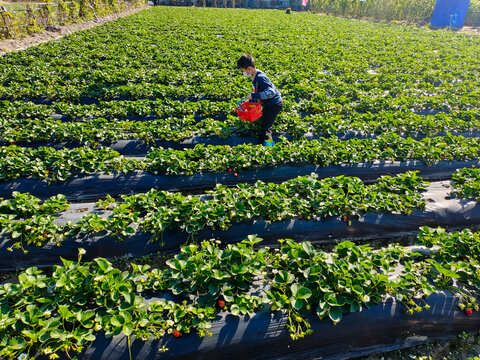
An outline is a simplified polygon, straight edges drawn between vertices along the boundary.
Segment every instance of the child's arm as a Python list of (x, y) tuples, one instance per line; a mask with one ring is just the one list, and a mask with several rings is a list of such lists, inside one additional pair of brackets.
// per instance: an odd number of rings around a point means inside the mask
[(276, 92), (276, 90), (272, 82), (265, 76), (263, 76), (258, 78), (258, 87), (259, 91), (251, 94), (252, 98), (252, 99), (267, 100), (275, 96)]

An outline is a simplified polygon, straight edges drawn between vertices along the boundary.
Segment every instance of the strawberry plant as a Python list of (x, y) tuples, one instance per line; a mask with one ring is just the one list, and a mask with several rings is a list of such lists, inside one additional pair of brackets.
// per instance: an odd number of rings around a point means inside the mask
[[(86, 214), (77, 223), (68, 223), (62, 226), (54, 223), (54, 215), (60, 213), (61, 208), (48, 214), (37, 213), (31, 218), (27, 217), (30, 213), (13, 215), (8, 208), (0, 207), (0, 219), (3, 233), (10, 236), (14, 241), (13, 247), (22, 249), (24, 243), (41, 246), (50, 241), (60, 241), (69, 236), (84, 235), (106, 232), (121, 239), (135, 233), (136, 229), (151, 233), (155, 239), (163, 240), (162, 232), (168, 229), (176, 229), (194, 234), (206, 228), (227, 230), (232, 224), (250, 222), (256, 219), (271, 221), (279, 221), (302, 217), (320, 220), (326, 217), (336, 216), (343, 217), (347, 214), (350, 219), (368, 213), (395, 212), (409, 214), (413, 209), (425, 209), (425, 201), (420, 193), (425, 190), (425, 182), (412, 171), (395, 177), (383, 176), (374, 184), (366, 185), (357, 178), (344, 176), (319, 180), (315, 174), (290, 180), (280, 184), (265, 184), (259, 180), (255, 185), (239, 184), (234, 189), (219, 185), (214, 189), (207, 191), (204, 197), (153, 190), (143, 194), (123, 195), (121, 203), (110, 197), (96, 203), (100, 209), (112, 209), (111, 216), (106, 217), (94, 212)], [(16, 200), (26, 196), (39, 203), (38, 199), (22, 194), (14, 194)], [(50, 206), (48, 201), (44, 207)]]
[[(472, 257), (457, 253), (454, 246), (445, 242), (478, 244), (478, 234), (466, 231), (447, 234), (443, 229), (422, 228), (418, 240), (431, 251), (419, 254), (395, 244), (375, 251), (368, 245), (359, 246), (349, 241), (339, 243), (329, 252), (316, 248), (310, 242), (297, 243), (290, 240), (280, 240), (278, 248), (259, 247), (260, 239), (253, 236), (238, 244), (220, 248), (219, 242), (211, 241), (183, 246), (180, 253), (167, 261), (164, 268), (152, 268), (148, 265), (131, 264), (128, 270), (121, 271), (104, 258), (98, 258), (91, 262), (81, 262), (85, 250), (79, 249), (78, 261), (66, 261), (47, 272), (31, 267), (18, 275), (18, 283), (7, 283), (0, 285), (0, 356), (12, 360), (24, 355), (34, 357), (43, 354), (54, 360), (61, 351), (70, 357), (83, 350), (102, 332), (107, 338), (121, 333), (127, 337), (127, 346), (130, 350), (132, 335), (137, 341), (169, 337), (180, 338), (194, 331), (201, 336), (207, 335), (211, 322), (220, 310), (235, 316), (251, 314), (267, 303), (271, 311), (284, 313), (287, 320), (286, 327), (294, 340), (311, 334), (310, 324), (314, 317), (330, 319), (334, 325), (341, 321), (343, 314), (368, 308), (391, 296), (404, 305), (408, 314), (428, 308), (427, 299), (430, 294), (447, 290), (459, 296), (459, 306), (467, 316), (478, 309), (475, 293), (479, 290), (477, 253)], [(177, 295), (177, 301), (156, 300), (145, 301), (152, 293), (171, 292)], [(253, 286), (262, 276), (265, 284), (262, 297), (249, 294)]]
[(451, 194), (455, 197), (474, 200), (478, 202), (480, 199), (480, 169), (472, 167), (473, 168), (466, 168), (458, 169), (452, 176), (453, 190)]

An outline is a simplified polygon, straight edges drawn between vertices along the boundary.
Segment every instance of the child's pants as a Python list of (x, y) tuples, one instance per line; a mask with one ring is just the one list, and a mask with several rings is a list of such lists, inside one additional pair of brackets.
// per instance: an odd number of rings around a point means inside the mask
[(261, 128), (258, 140), (258, 143), (262, 145), (265, 140), (272, 141), (272, 127), (276, 119), (277, 115), (281, 112), (283, 108), (283, 104), (277, 104), (279, 105), (268, 106), (264, 106), (262, 110), (263, 115), (261, 119)]

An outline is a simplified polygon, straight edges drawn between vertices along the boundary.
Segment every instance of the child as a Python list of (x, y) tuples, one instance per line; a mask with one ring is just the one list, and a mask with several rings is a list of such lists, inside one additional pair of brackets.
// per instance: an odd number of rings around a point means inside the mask
[(263, 115), (261, 121), (261, 129), (258, 140), (258, 143), (267, 146), (273, 146), (274, 144), (272, 137), (272, 128), (277, 116), (283, 108), (283, 102), (281, 94), (266, 75), (255, 67), (255, 62), (252, 56), (248, 54), (244, 54), (237, 60), (237, 67), (242, 71), (245, 76), (252, 77), (252, 82), (254, 91), (246, 96), (246, 99), (261, 103), (263, 105), (262, 110)]

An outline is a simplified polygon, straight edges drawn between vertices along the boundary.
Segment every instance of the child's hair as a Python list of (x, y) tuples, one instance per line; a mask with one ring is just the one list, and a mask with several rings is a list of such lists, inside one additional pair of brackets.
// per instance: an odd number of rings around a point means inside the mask
[(242, 68), (247, 69), (245, 68), (251, 67), (255, 68), (255, 61), (252, 56), (253, 55), (248, 54), (244, 54), (238, 59), (237, 64), (237, 68)]

